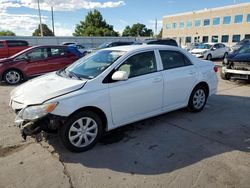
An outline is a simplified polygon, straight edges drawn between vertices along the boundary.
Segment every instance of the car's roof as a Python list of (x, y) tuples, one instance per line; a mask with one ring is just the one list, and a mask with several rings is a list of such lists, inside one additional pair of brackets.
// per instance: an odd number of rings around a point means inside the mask
[(206, 44), (213, 45), (218, 43), (203, 43)]
[(127, 45), (123, 46), (119, 46), (110, 48), (102, 49), (105, 50), (109, 50), (124, 51), (128, 52), (130, 51), (147, 50), (164, 49), (180, 49), (179, 47), (168, 45)]

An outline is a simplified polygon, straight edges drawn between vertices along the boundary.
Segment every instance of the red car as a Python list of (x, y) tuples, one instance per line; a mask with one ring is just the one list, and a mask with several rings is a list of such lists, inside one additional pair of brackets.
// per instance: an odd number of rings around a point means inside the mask
[(30, 47), (27, 41), (21, 40), (0, 40), (0, 58), (6, 58), (11, 56), (21, 51)]
[(0, 81), (4, 81), (7, 83), (12, 85), (20, 83), (22, 80), (49, 72), (55, 71), (63, 68), (71, 64), (75, 61), (80, 58), (79, 54), (82, 54), (76, 49), (69, 48), (66, 46), (57, 46), (48, 45), (44, 46), (37, 46), (29, 48), (18, 53), (8, 58), (0, 59)]

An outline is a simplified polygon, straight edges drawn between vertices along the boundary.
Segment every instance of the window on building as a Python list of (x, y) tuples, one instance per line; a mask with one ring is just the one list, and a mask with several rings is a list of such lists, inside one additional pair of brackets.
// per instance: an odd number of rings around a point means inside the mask
[(172, 24), (171, 23), (167, 23), (166, 25), (166, 29), (171, 29)]
[(229, 41), (229, 35), (222, 35), (221, 42), (226, 43)]
[(187, 28), (191, 28), (192, 26), (192, 21), (190, 20), (188, 21), (187, 22)]
[(202, 41), (203, 43), (207, 43), (209, 38), (208, 36), (203, 36)]
[(250, 39), (250, 34), (246, 34), (245, 37), (245, 39)]
[(223, 19), (223, 24), (227, 24), (226, 25), (231, 23), (231, 16), (225, 16)]
[(195, 27), (200, 27), (201, 25), (201, 20), (195, 20)]
[(233, 42), (239, 42), (240, 40), (240, 35), (233, 35), (232, 43)]
[(211, 42), (217, 43), (218, 41), (218, 36), (212, 36), (212, 41)]
[(247, 15), (247, 22), (250, 22), (250, 13), (248, 14)]
[(180, 22), (180, 27), (182, 30), (185, 26), (185, 23), (184, 22)]
[(220, 23), (220, 18), (218, 17), (214, 18), (213, 19), (213, 25), (219, 25)]
[(210, 24), (210, 19), (204, 19), (204, 24), (202, 25), (206, 26), (209, 26)]
[(186, 43), (191, 43), (192, 41), (192, 37), (188, 36), (187, 38), (186, 36)]
[(173, 29), (176, 29), (177, 27), (177, 23), (173, 23), (172, 27), (173, 25)]
[(234, 21), (234, 23), (242, 23), (243, 19), (243, 15), (236, 15)]

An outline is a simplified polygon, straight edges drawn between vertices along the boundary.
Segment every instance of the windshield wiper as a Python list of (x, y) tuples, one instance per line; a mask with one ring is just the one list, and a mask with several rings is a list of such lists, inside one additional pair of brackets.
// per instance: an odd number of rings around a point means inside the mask
[(81, 80), (81, 78), (76, 74), (74, 72), (68, 71), (65, 70), (66, 74), (67, 72), (69, 76), (72, 77), (77, 78), (75, 79)]

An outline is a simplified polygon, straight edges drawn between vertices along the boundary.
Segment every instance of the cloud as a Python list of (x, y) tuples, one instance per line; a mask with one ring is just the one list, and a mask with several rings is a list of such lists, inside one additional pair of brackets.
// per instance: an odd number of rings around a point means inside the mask
[(125, 25), (128, 25), (130, 23), (127, 21), (122, 19), (118, 20), (121, 21), (119, 22)]
[[(39, 23), (39, 20), (37, 15), (25, 14), (10, 14), (2, 11), (1, 13), (0, 11), (0, 30), (10, 30), (16, 33), (16, 35), (20, 35), (24, 36), (31, 35), (32, 33), (37, 27)], [(47, 19), (47, 17), (46, 16), (42, 16), (42, 22), (45, 23)]]
[[(53, 6), (55, 11), (71, 11), (81, 9), (85, 9), (104, 8), (114, 8), (125, 5), (125, 1), (111, 1), (101, 2), (89, 0), (66, 0), (68, 1), (62, 0), (40, 0), (40, 6), (41, 10), (45, 10), (49, 11), (51, 10), (51, 6)], [(37, 9), (37, 0), (0, 0), (0, 9), (5, 9), (11, 7), (27, 7), (33, 9)]]

